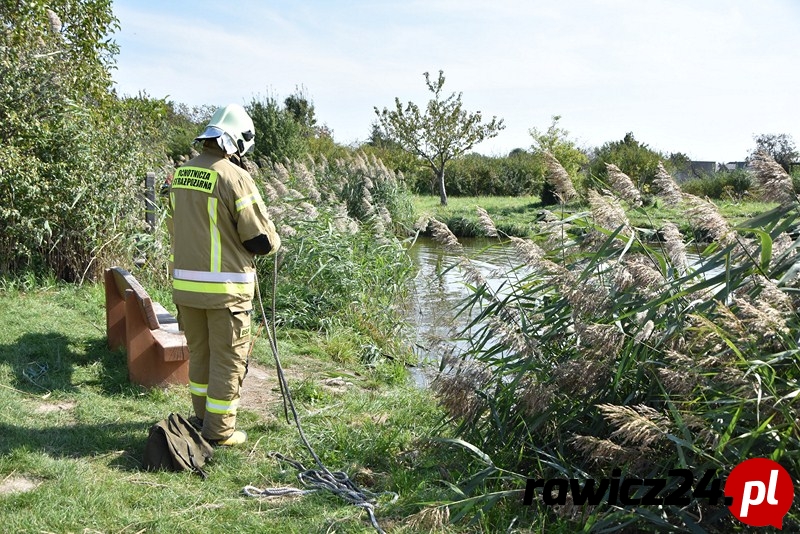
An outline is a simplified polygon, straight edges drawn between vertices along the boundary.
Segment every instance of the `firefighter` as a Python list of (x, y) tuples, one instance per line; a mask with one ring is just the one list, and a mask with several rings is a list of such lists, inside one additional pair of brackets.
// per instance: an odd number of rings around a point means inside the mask
[(202, 144), (202, 152), (175, 171), (169, 189), (173, 266), (173, 298), (178, 310), (178, 320), (185, 334), (190, 353), (189, 376), (191, 397), (195, 415), (202, 423), (202, 434), (209, 442), (225, 446), (239, 445), (247, 440), (246, 432), (236, 429), (236, 417), (241, 385), (245, 375), (251, 335), (251, 314), (256, 280), (254, 256), (276, 253), (281, 242), (252, 177), (244, 168), (242, 157), (254, 147), (254, 123), (242, 106), (231, 104), (216, 111), (205, 129), (194, 141)]

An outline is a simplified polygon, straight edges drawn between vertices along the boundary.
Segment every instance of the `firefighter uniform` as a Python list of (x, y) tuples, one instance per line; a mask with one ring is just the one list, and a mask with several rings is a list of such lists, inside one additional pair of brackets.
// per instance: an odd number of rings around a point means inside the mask
[(231, 162), (223, 148), (207, 142), (201, 154), (176, 170), (169, 189), (171, 216), (173, 267), (173, 299), (178, 309), (178, 318), (186, 337), (190, 352), (189, 375), (192, 402), (195, 413), (203, 422), (202, 436), (211, 441), (223, 440), (234, 434), (241, 385), (245, 374), (251, 332), (250, 317), (256, 281), (254, 255), (244, 244), (257, 237), (268, 239), (270, 254), (280, 247), (280, 239), (268, 215), (262, 198), (248, 172)]

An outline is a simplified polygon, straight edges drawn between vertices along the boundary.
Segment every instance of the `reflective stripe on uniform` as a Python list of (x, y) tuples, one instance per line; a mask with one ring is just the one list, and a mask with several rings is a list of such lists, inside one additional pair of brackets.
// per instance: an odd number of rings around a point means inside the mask
[(260, 194), (257, 192), (250, 195), (241, 198), (236, 200), (235, 204), (236, 212), (241, 211), (247, 207), (260, 201), (261, 199)]
[(232, 283), (251, 283), (255, 281), (255, 272), (236, 273), (232, 272), (211, 272), (182, 269), (174, 269), (173, 277), (177, 279), (189, 281)]
[(254, 283), (238, 283), (198, 282), (185, 280), (173, 279), (173, 288), (176, 290), (199, 293), (220, 294), (250, 294), (254, 289)]
[(207, 396), (206, 403), (206, 411), (211, 413), (220, 414), (231, 414), (236, 412), (239, 403), (238, 399), (234, 401), (228, 401), (216, 399)]
[(189, 384), (191, 394), (204, 397), (207, 395), (208, 384), (202, 384), (191, 382)]
[(209, 197), (208, 202), (209, 227), (210, 233), (210, 271), (215, 272), (221, 271), (221, 265), (222, 259), (220, 230), (217, 225), (217, 209), (218, 199), (213, 197)]

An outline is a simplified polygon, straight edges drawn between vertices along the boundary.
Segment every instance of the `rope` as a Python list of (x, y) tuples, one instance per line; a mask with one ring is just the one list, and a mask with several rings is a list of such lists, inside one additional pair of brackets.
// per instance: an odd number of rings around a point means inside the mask
[[(306, 489), (300, 489), (292, 487), (282, 487), (261, 489), (251, 485), (243, 487), (243, 494), (252, 497), (264, 497), (306, 495), (322, 490), (330, 491), (352, 504), (367, 511), (372, 525), (379, 534), (386, 534), (378, 523), (374, 511), (379, 494), (393, 495), (391, 502), (395, 502), (399, 496), (393, 492), (384, 492), (377, 494), (359, 488), (346, 473), (339, 471), (330, 472), (322, 462), (307, 439), (303, 430), (280, 362), (276, 340), (275, 327), (278, 259), (276, 254), (273, 262), (272, 309), (272, 317), (265, 329), (268, 341), (273, 354), (284, 404), (284, 414), (288, 423), (288, 410), (291, 412), (302, 442), (314, 460), (319, 469), (308, 469), (301, 463), (277, 452), (269, 454), (280, 461), (288, 463), (298, 470), (298, 480)], [(256, 292), (262, 316), (267, 323), (258, 281), (256, 277)]]

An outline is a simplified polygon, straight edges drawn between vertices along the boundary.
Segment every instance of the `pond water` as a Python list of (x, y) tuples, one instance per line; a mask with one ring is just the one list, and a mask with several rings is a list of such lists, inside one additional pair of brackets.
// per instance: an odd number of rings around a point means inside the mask
[[(421, 387), (428, 386), (438, 370), (443, 355), (449, 348), (466, 349), (466, 344), (456, 339), (469, 323), (472, 316), (458, 313), (464, 301), (471, 294), (466, 285), (463, 271), (452, 266), (458, 262), (458, 255), (446, 250), (431, 238), (419, 237), (407, 251), (419, 271), (413, 282), (413, 289), (406, 315), (406, 319), (413, 329), (412, 338), (414, 351), (420, 364), (411, 370), (415, 381)], [(502, 244), (496, 239), (484, 238), (458, 238), (464, 249), (464, 255), (468, 257), (494, 291), (499, 292), (508, 272), (520, 264), (510, 243)], [(690, 268), (697, 269), (703, 265), (698, 254), (687, 254)], [(719, 274), (722, 269), (710, 269), (701, 275), (708, 279)], [(709, 288), (713, 291), (722, 285)]]
[[(413, 339), (415, 352), (420, 363), (413, 371), (415, 381), (421, 386), (427, 386), (437, 370), (445, 347), (442, 342), (449, 342), (468, 324), (469, 316), (463, 315), (456, 317), (461, 302), (470, 295), (461, 270), (457, 268), (451, 268), (458, 260), (458, 256), (446, 250), (430, 238), (419, 237), (408, 251), (418, 270), (406, 318), (415, 330)], [(464, 255), (469, 258), (489, 284), (499, 286), (502, 278), (498, 275), (512, 268), (514, 260), (511, 247), (498, 244), (498, 239), (480, 238), (458, 238), (464, 249)]]

